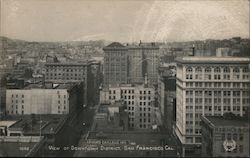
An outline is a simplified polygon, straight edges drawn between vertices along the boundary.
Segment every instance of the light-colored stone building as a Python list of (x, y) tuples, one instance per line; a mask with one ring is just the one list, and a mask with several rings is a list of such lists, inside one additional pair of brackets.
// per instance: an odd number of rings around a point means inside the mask
[(177, 63), (176, 92), (176, 121), (175, 132), (183, 146), (183, 151), (196, 148), (194, 147), (200, 148), (201, 142), (201, 132), (200, 119), (201, 115), (216, 116), (222, 115), (226, 112), (230, 112), (242, 116), (250, 105), (250, 75), (249, 71), (250, 67), (250, 58), (228, 57), (184, 57), (182, 58), (176, 59)]
[(129, 114), (129, 128), (136, 129), (151, 129), (152, 125), (156, 124), (155, 115), (155, 92), (154, 88), (146, 85), (138, 85), (125, 84), (121, 85), (113, 85), (109, 87), (103, 88), (100, 95), (100, 103), (119, 101), (119, 100), (123, 100), (125, 105), (127, 105), (127, 109)]
[(36, 85), (29, 85), (23, 89), (7, 89), (6, 92), (6, 113), (9, 115), (15, 115), (36, 114), (69, 114), (76, 110), (77, 102), (77, 88), (76, 84), (55, 84), (50, 87), (43, 87), (38, 84), (34, 84)]

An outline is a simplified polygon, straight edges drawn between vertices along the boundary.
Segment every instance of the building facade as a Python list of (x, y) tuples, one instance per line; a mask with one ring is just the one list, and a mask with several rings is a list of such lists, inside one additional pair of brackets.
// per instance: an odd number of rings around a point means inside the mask
[(145, 85), (133, 85), (127, 84), (129, 85), (119, 85), (108, 87), (102, 90), (100, 96), (100, 102), (112, 102), (122, 100), (124, 101), (124, 103), (127, 107), (128, 112), (129, 116), (129, 128), (132, 129), (151, 129), (154, 124), (156, 123), (155, 117), (155, 91), (153, 87), (148, 87)]
[(46, 63), (45, 66), (45, 82), (63, 83), (72, 82), (82, 82), (83, 84), (83, 103), (87, 105), (88, 103), (88, 99), (87, 95), (88, 89), (88, 76), (90, 73), (90, 65), (87, 61), (83, 61), (83, 62), (76, 63), (78, 62), (72, 63)]
[(249, 134), (250, 126), (249, 122), (245, 119), (241, 118), (238, 118), (232, 119), (220, 116), (203, 116), (201, 117), (202, 123), (201, 121), (202, 131), (202, 156), (207, 157), (249, 157)]
[(141, 43), (138, 45), (129, 45), (125, 46), (119, 43), (115, 42), (103, 48), (105, 53), (104, 62), (104, 84), (134, 84), (132, 83), (138, 84), (142, 84), (146, 75), (150, 83), (155, 84), (157, 83), (157, 79), (159, 59), (159, 54), (160, 50), (159, 46), (154, 43)]
[(176, 120), (175, 133), (184, 147), (183, 152), (187, 151), (192, 150), (194, 145), (198, 148), (200, 148), (201, 142), (201, 132), (200, 119), (201, 115), (216, 116), (220, 116), (227, 112), (232, 112), (237, 115), (242, 116), (249, 107), (250, 103), (250, 83), (249, 68), (250, 58), (217, 57), (184, 57), (176, 60), (177, 64), (176, 91)]
[(103, 48), (105, 54), (104, 61), (104, 84), (108, 85), (109, 84), (126, 84), (127, 82), (128, 70), (127, 59), (128, 61), (127, 54), (127, 48), (121, 44), (117, 42), (115, 42)]
[(175, 121), (175, 112), (174, 110), (176, 106), (175, 101), (176, 103), (176, 81), (175, 72), (174, 74), (175, 67), (171, 67), (167, 66), (169, 67), (160, 67), (159, 70), (158, 82), (157, 93), (157, 102), (158, 106), (160, 109), (163, 123), (168, 130), (171, 131), (172, 131), (173, 124)]
[(6, 92), (6, 113), (9, 115), (15, 115), (38, 114), (69, 114), (76, 110), (77, 100), (77, 86), (73, 84), (64, 85), (60, 85), (59, 84), (55, 85), (52, 85), (54, 86), (48, 88), (36, 87), (26, 87), (23, 89), (7, 89)]
[(128, 63), (129, 71), (129, 76), (128, 83), (143, 83), (144, 81), (145, 76), (146, 74), (149, 81), (154, 84), (157, 83), (158, 66), (159, 62), (159, 56), (160, 50), (159, 46), (154, 43), (141, 43), (138, 45), (132, 45), (128, 46), (128, 59), (129, 65)]
[(102, 82), (101, 79), (101, 63), (96, 61), (92, 61), (91, 63), (90, 61), (90, 72), (88, 76), (88, 93), (87, 91), (88, 96), (87, 97), (89, 106), (90, 105), (97, 105), (99, 102), (99, 89)]

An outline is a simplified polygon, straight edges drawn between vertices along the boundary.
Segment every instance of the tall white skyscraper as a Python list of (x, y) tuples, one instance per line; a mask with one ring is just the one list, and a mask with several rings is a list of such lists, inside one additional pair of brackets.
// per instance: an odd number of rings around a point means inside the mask
[(183, 152), (194, 148), (194, 144), (198, 149), (201, 144), (201, 132), (200, 119), (201, 115), (208, 115), (215, 116), (222, 115), (227, 112), (231, 112), (237, 115), (242, 116), (246, 110), (250, 105), (250, 75), (249, 71), (250, 67), (250, 58), (228, 57), (185, 57), (176, 59), (177, 63), (176, 92), (177, 101), (176, 110), (176, 121), (175, 132), (183, 146)]

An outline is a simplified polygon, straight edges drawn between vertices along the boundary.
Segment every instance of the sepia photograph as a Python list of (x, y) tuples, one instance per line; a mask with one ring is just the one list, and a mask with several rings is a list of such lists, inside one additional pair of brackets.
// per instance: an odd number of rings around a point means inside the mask
[(250, 17), (250, 0), (0, 0), (0, 157), (177, 157), (250, 157)]

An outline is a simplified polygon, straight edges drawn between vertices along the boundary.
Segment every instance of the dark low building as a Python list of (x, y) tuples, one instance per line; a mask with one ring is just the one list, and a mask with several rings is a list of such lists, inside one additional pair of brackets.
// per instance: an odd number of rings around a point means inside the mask
[(12, 121), (10, 120), (16, 121), (10, 125), (7, 129), (7, 137), (14, 138), (33, 136), (35, 137), (39, 136), (43, 136), (45, 138), (46, 142), (43, 152), (43, 156), (57, 156), (63, 152), (63, 147), (74, 145), (78, 142), (80, 131), (74, 127), (74, 123), (70, 120), (68, 115), (23, 115), (19, 116), (12, 116), (8, 118), (5, 119), (10, 122)]
[(128, 121), (129, 115), (126, 109), (126, 107), (122, 101), (115, 101), (117, 102), (106, 104), (100, 104), (98, 108), (97, 112), (94, 119), (94, 124), (92, 128), (92, 130), (97, 131), (127, 131), (128, 129)]
[(201, 121), (202, 131), (202, 155), (206, 157), (249, 157), (249, 137), (250, 125), (249, 120), (245, 119), (242, 117), (230, 116), (226, 116), (227, 114), (223, 116), (203, 116), (201, 117), (202, 123)]
[(36, 136), (31, 136), (14, 137), (4, 136), (6, 137), (1, 137), (0, 142), (0, 157), (32, 157), (39, 156), (43, 157), (44, 155), (45, 140), (43, 136), (42, 137)]

